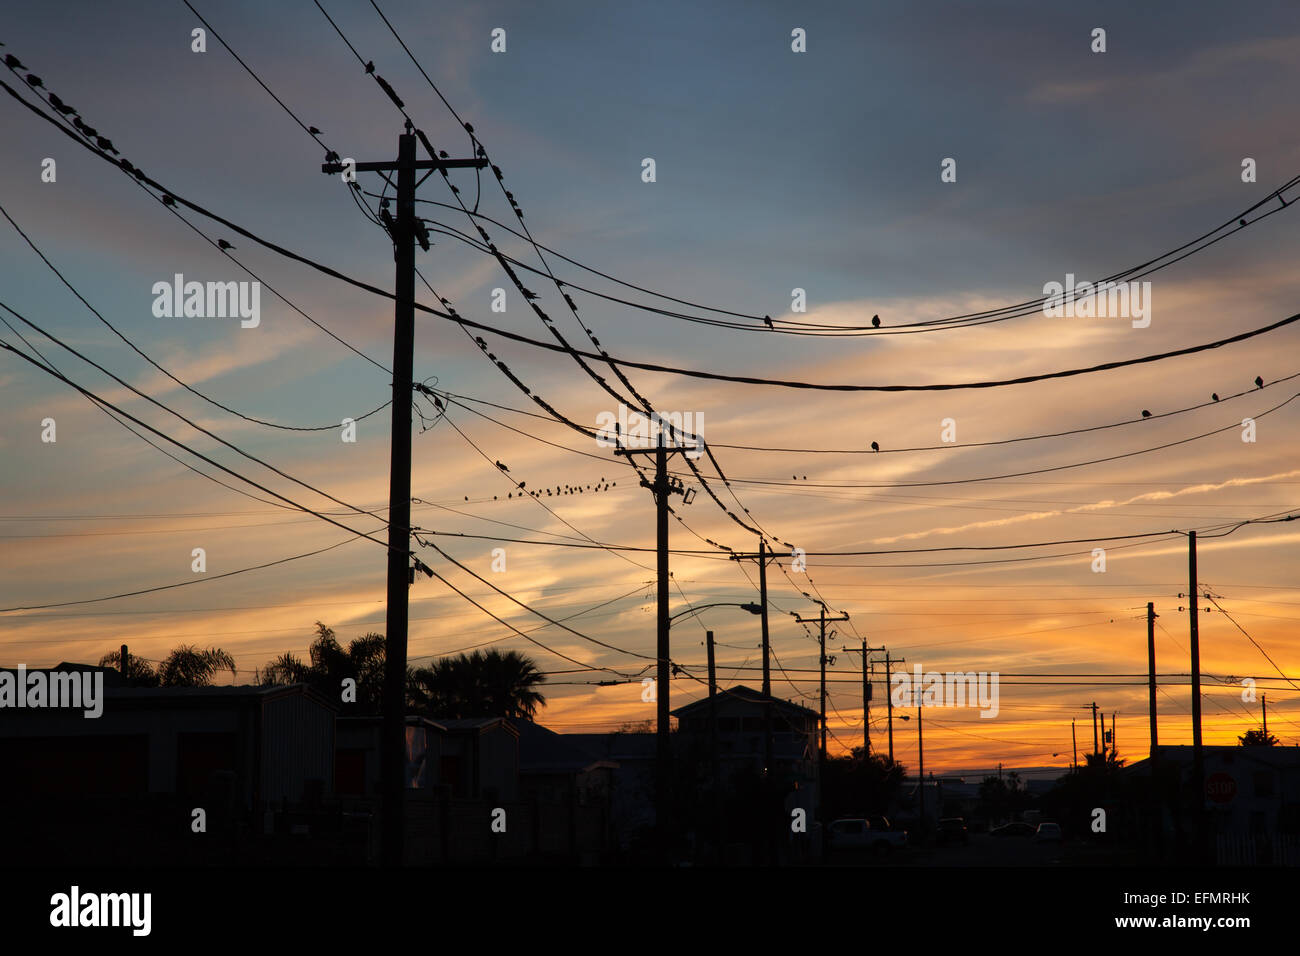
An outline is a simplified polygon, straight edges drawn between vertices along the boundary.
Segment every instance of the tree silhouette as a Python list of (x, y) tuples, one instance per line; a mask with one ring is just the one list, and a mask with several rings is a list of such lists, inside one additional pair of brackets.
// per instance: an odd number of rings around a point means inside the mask
[[(149, 662), (139, 657), (128, 653), (126, 681), (130, 686), (157, 687), (159, 683), (157, 673)], [(103, 655), (98, 663), (100, 667), (110, 667), (121, 672), (121, 657), (120, 650), (115, 650)]]
[[(306, 683), (332, 700), (340, 700), (344, 680), (351, 679), (356, 682), (356, 710), (362, 713), (379, 713), (382, 706), (386, 660), (386, 640), (383, 634), (368, 633), (351, 641), (346, 649), (340, 645), (332, 629), (318, 621), (316, 625), (316, 637), (309, 646), (307, 663), (290, 652), (281, 653), (258, 672), (257, 683), (265, 686), (298, 683)], [(408, 684), (412, 675), (408, 668)]]
[(229, 670), (233, 678), (237, 673), (234, 659), (229, 653), (219, 648), (200, 649), (193, 645), (182, 645), (171, 652), (158, 667), (157, 672), (160, 686), (175, 686), (198, 687), (210, 686), (213, 678), (219, 671)]
[[(172, 650), (155, 670), (147, 661), (128, 653), (128, 672), (126, 676), (128, 683), (136, 686), (201, 687), (210, 686), (214, 677), (221, 671), (229, 670), (233, 678), (237, 672), (234, 659), (229, 653), (220, 648), (201, 649), (193, 645), (182, 645)], [(100, 666), (121, 668), (121, 656), (119, 650), (107, 653), (100, 659)]]
[(1275, 736), (1261, 729), (1256, 728), (1249, 730), (1243, 735), (1238, 738), (1241, 746), (1277, 746), (1280, 742)]
[(430, 716), (454, 719), (485, 716), (524, 717), (531, 719), (546, 702), (544, 696), (534, 688), (546, 681), (531, 659), (514, 651), (503, 652), (493, 650), (442, 658), (429, 667), (414, 670), (408, 691), (415, 709)]

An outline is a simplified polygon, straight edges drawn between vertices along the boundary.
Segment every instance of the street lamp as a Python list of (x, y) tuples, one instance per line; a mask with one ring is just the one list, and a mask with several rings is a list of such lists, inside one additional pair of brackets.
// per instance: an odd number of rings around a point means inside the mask
[[(924, 772), (923, 749), (923, 729), (922, 708), (918, 703), (917, 710), (918, 727), (919, 799), (919, 824), (923, 830), (925, 829)], [(910, 715), (903, 715), (900, 719), (904, 721), (910, 720)]]
[[(717, 687), (716, 682), (713, 631), (707, 629), (708, 704), (709, 720), (711, 785), (713, 801), (715, 835), (722, 831), (722, 817), (719, 786), (719, 765), (717, 720), (715, 700)], [(693, 616), (706, 609), (725, 606), (742, 608), (752, 614), (760, 615), (764, 612), (762, 606), (753, 603), (715, 602), (686, 609), (668, 617), (666, 625), (670, 628), (678, 618)]]
[(739, 607), (753, 614), (758, 615), (762, 613), (762, 609), (760, 605), (752, 603), (720, 602), (716, 602), (689, 608), (676, 614), (672, 615), (668, 618), (669, 626), (678, 618), (696, 614), (705, 609), (724, 606)]

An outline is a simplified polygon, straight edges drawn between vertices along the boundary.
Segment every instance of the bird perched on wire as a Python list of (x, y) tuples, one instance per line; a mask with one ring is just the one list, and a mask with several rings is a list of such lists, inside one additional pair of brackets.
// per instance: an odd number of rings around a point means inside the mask
[(764, 315), (764, 322), (768, 328), (774, 329), (774, 325), (773, 321), (769, 315)]
[(318, 128), (314, 126), (309, 126), (308, 131), (310, 135), (317, 136), (321, 135), (322, 131)]
[(35, 88), (39, 88), (43, 86), (42, 79), (32, 74), (27, 74), (26, 81), (29, 85)]
[(1151, 417), (1151, 413), (1149, 410), (1143, 409), (1141, 414), (1143, 418), (1147, 418)]
[(881, 321), (878, 315), (873, 315), (872, 319), (872, 323), (873, 327), (880, 327)]
[(109, 138), (101, 136), (96, 136), (96, 142), (100, 149), (116, 155), (120, 155)]
[(24, 66), (19, 59), (11, 54), (6, 54), (4, 60), (6, 66), (12, 69), (23, 69)]
[(68, 115), (77, 111), (74, 108), (64, 102), (56, 95), (51, 93), (48, 98), (51, 105), (59, 112), (64, 115)]
[(494, 462), (497, 467), (504, 472), (508, 472), (509, 470), (507, 466), (502, 463), (498, 460)]
[(879, 444), (875, 441), (871, 441), (871, 446), (872, 450), (878, 452), (880, 448)]
[(1264, 382), (1261, 376), (1257, 376), (1254, 381), (1256, 386), (1260, 388), (1264, 387)]
[(230, 250), (235, 248), (232, 244), (227, 241), (223, 239), (218, 239), (218, 245), (219, 249), (224, 250)]
[(176, 201), (173, 197), (168, 194), (163, 194), (162, 199), (163, 204), (167, 206), (175, 206)]
[(1212, 400), (1216, 402), (1220, 401), (1220, 399), (1217, 393), (1212, 393)]
[(375, 69), (373, 61), (368, 61), (365, 65), (365, 72), (368, 74), (373, 74)]

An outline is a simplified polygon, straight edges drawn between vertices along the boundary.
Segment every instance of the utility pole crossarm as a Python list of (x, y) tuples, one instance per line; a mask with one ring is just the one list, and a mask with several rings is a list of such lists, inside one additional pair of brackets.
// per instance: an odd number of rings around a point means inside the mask
[[(409, 120), (400, 136), (396, 161), (356, 163), (326, 162), (321, 172), (396, 172), (395, 217), (382, 210), (395, 248), (394, 331), (391, 423), (390, 496), (388, 531), (385, 667), (380, 772), (381, 814), (381, 860), (386, 867), (402, 866), (404, 856), (404, 803), (406, 784), (405, 697), (409, 615), (409, 588), (413, 582), (410, 544), (411, 464), (415, 283), (415, 243), (428, 250), (428, 235), (414, 212), (418, 170), (481, 167), (488, 165), (486, 157), (467, 159), (439, 159), (422, 133), (413, 130)], [(426, 161), (416, 159), (417, 134), (433, 157)]]
[[(347, 168), (359, 172), (384, 172), (397, 170), (399, 164), (392, 162), (366, 162), (346, 165), (340, 162), (328, 162), (321, 165), (321, 173), (332, 174), (343, 173)], [(418, 170), (430, 170), (460, 168), (485, 168), (488, 164), (488, 159), (440, 159), (415, 161), (411, 168)]]

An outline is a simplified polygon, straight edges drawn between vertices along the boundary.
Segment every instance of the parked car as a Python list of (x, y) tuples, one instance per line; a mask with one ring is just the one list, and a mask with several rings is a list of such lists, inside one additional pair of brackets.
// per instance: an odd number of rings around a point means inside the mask
[[(859, 818), (847, 818), (834, 821), (827, 827), (827, 841), (830, 848), (836, 850), (862, 849), (884, 854), (906, 845), (907, 839), (907, 831), (891, 829), (884, 818), (874, 818), (870, 820)], [(873, 826), (873, 821), (883, 822), (884, 826)]]
[(1035, 835), (1036, 829), (1032, 824), (1021, 822), (1012, 822), (995, 828), (989, 832), (991, 836), (1003, 838), (1008, 837), (1027, 838)]
[(1046, 822), (1039, 824), (1034, 837), (1036, 842), (1056, 842), (1058, 843), (1062, 841), (1062, 833), (1059, 824), (1052, 822)]
[(969, 835), (963, 818), (958, 817), (940, 819), (936, 836), (936, 844), (941, 845), (966, 845), (969, 841)]

